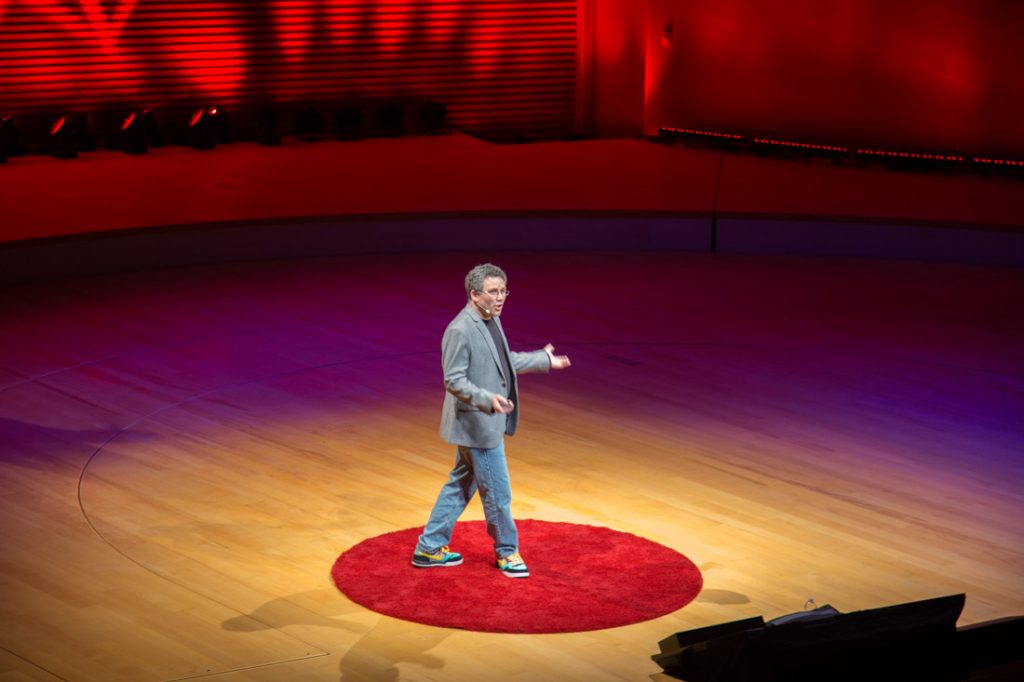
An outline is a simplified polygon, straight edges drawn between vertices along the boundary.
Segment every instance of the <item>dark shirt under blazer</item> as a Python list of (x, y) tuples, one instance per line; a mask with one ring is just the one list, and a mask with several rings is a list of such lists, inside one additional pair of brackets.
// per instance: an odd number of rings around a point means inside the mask
[[(515, 431), (520, 413), (516, 377), (516, 373), (545, 372), (550, 370), (550, 358), (544, 349), (531, 352), (511, 352), (498, 317), (492, 318), (500, 331), (503, 348), (499, 350), (479, 313), (469, 303), (452, 321), (445, 331), (442, 342), (442, 365), (446, 392), (442, 408), (440, 434), (445, 441), (455, 445), (479, 448), (492, 448), (499, 445), (504, 435), (512, 435)], [(496, 394), (508, 397), (515, 405), (515, 410), (508, 415), (492, 412), (492, 401)], [(512, 369), (512, 377), (504, 376), (499, 352), (507, 353)]]

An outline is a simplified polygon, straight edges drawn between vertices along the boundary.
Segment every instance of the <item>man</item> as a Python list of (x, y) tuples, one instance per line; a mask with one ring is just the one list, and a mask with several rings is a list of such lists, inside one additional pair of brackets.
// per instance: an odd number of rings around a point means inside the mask
[(442, 488), (413, 554), (412, 565), (423, 568), (456, 566), (462, 563), (462, 556), (448, 547), (457, 520), (478, 489), (481, 497), (488, 532), (494, 542), (497, 569), (510, 578), (529, 577), (529, 571), (519, 552), (517, 528), (511, 514), (511, 490), (504, 447), (504, 436), (514, 434), (518, 421), (517, 372), (547, 372), (550, 368), (563, 369), (570, 365), (568, 357), (554, 355), (551, 343), (541, 350), (526, 353), (510, 351), (499, 320), (509, 294), (506, 275), (502, 269), (489, 263), (476, 266), (466, 276), (467, 305), (448, 326), (442, 339), (442, 363), (446, 392), (442, 409), (440, 433), (444, 440), (457, 446), (457, 459), (448, 481)]

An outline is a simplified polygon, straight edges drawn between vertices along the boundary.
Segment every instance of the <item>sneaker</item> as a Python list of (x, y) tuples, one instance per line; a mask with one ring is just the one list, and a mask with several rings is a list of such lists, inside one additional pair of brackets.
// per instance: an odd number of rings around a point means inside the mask
[(509, 557), (497, 558), (496, 565), (502, 573), (508, 577), (515, 578), (529, 577), (528, 569), (524, 561), (518, 552), (508, 556)]
[(461, 554), (450, 551), (448, 545), (440, 548), (437, 552), (431, 553), (422, 552), (418, 550), (415, 551), (412, 560), (412, 565), (416, 567), (443, 567), (456, 566), (463, 563), (463, 559)]

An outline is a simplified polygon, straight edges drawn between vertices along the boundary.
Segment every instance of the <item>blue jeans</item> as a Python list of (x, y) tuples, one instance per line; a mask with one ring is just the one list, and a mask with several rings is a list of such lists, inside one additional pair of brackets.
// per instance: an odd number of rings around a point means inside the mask
[(496, 557), (506, 557), (518, 551), (518, 532), (511, 514), (511, 488), (503, 442), (494, 448), (474, 448), (459, 446), (455, 465), (451, 471), (449, 479), (441, 490), (422, 534), (418, 540), (416, 550), (431, 553), (450, 543), (455, 523), (478, 489), (484, 509), (487, 531), (493, 540)]

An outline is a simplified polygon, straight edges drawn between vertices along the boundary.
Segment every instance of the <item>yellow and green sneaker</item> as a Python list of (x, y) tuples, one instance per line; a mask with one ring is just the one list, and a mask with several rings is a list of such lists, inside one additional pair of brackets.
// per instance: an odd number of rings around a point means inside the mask
[(529, 572), (526, 564), (518, 552), (508, 556), (497, 559), (496, 564), (497, 568), (505, 575), (512, 578), (521, 578), (529, 576)]
[(464, 562), (461, 554), (450, 551), (447, 545), (432, 553), (428, 553), (417, 550), (414, 553), (412, 560), (412, 565), (421, 568), (458, 566)]

